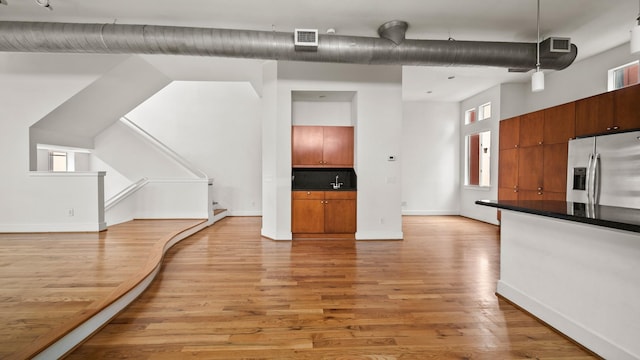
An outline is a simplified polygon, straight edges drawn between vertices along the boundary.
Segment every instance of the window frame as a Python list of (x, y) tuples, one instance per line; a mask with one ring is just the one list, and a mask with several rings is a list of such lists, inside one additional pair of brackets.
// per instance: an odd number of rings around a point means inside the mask
[[(608, 70), (607, 75), (608, 81), (607, 88), (608, 86), (608, 91), (612, 91), (620, 89), (626, 87), (635, 85), (640, 83), (640, 60), (635, 60), (633, 61), (614, 68)], [(626, 69), (636, 66), (636, 71), (638, 75), (636, 75), (636, 83), (631, 83), (618, 87), (616, 83), (616, 75), (615, 77), (617, 71)]]

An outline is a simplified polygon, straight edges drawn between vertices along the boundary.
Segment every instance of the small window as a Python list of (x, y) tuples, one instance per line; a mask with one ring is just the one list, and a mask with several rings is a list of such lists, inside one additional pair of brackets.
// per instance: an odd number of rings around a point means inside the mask
[(51, 151), (50, 153), (50, 157), (51, 171), (58, 172), (63, 172), (67, 171), (68, 167), (67, 166), (67, 153), (65, 152), (55, 151)]
[(470, 109), (465, 112), (465, 124), (469, 124), (477, 122), (476, 121), (477, 115), (475, 107), (474, 109)]
[(639, 61), (634, 61), (634, 62), (612, 69), (608, 71), (608, 87), (609, 91), (615, 90), (621, 88), (639, 83)]
[(483, 120), (487, 119), (491, 117), (491, 103), (487, 103), (482, 105), (479, 107), (479, 120)]
[(490, 150), (491, 138), (490, 131), (486, 131), (466, 136), (466, 145), (467, 149), (466, 153), (467, 157), (466, 185), (472, 186), (489, 187), (490, 185)]

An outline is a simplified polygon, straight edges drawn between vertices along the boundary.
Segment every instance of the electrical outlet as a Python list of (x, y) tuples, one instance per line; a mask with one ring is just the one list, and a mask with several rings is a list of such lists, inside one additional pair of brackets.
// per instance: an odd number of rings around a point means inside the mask
[(74, 215), (74, 208), (69, 208), (67, 214), (68, 212), (68, 216), (70, 217), (73, 217)]

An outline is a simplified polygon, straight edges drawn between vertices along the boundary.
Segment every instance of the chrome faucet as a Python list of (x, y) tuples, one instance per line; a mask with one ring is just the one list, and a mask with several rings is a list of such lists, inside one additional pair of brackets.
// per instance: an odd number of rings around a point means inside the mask
[(336, 181), (329, 184), (332, 185), (333, 189), (340, 189), (341, 187), (341, 186), (345, 183), (339, 182), (339, 175), (336, 175), (335, 180)]

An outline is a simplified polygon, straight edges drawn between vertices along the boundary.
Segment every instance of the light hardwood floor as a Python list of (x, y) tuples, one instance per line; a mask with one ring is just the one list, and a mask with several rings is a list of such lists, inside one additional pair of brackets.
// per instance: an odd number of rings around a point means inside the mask
[(30, 357), (91, 317), (136, 285), (161, 259), (163, 242), (182, 230), (201, 224), (204, 220), (138, 220), (110, 227), (108, 231), (97, 233), (49, 233), (27, 234), (0, 234), (0, 347), (0, 359), (22, 359)]
[(494, 295), (499, 268), (498, 227), (459, 217), (404, 217), (405, 241), (302, 240), (291, 242), (277, 242), (260, 237), (260, 218), (227, 218), (181, 242), (166, 254), (161, 274), (143, 295), (93, 337), (69, 355), (69, 359), (367, 359), (590, 359), (594, 356)]

